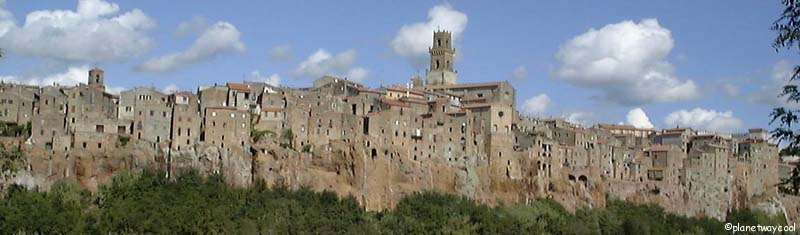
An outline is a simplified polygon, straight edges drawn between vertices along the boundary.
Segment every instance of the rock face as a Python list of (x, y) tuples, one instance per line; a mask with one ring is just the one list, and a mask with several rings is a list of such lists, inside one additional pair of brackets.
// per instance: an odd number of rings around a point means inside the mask
[[(789, 204), (795, 205), (797, 200), (783, 198), (783, 204), (773, 197), (748, 198), (738, 189), (730, 193), (730, 204), (722, 207), (690, 197), (687, 189), (662, 182), (636, 182), (610, 179), (596, 180), (549, 177), (536, 166), (535, 159), (520, 158), (515, 162), (503, 162), (485, 161), (478, 158), (450, 161), (440, 158), (414, 158), (401, 154), (394, 156), (373, 156), (363, 145), (336, 141), (313, 152), (298, 151), (285, 146), (281, 147), (278, 140), (267, 139), (254, 144), (250, 154), (242, 156), (227, 153), (223, 148), (197, 146), (183, 151), (166, 152), (153, 149), (151, 145), (133, 142), (113, 152), (93, 154), (77, 150), (70, 151), (62, 156), (56, 156), (33, 149), (25, 149), (27, 155), (21, 168), (13, 173), (5, 172), (4, 185), (19, 184), (46, 190), (58, 179), (72, 179), (94, 192), (117, 172), (147, 168), (163, 169), (166, 178), (176, 174), (183, 170), (193, 169), (203, 174), (222, 174), (230, 185), (246, 187), (257, 181), (262, 181), (271, 186), (285, 185), (291, 188), (307, 187), (317, 190), (333, 191), (342, 196), (353, 196), (368, 210), (378, 211), (391, 208), (404, 196), (421, 191), (434, 191), (462, 195), (490, 205), (520, 203), (543, 197), (553, 198), (571, 210), (580, 207), (604, 207), (608, 196), (639, 203), (657, 203), (671, 212), (692, 216), (713, 216), (732, 207), (751, 207), (766, 208), (765, 211), (781, 212)], [(796, 217), (797, 212), (787, 211), (789, 217)]]

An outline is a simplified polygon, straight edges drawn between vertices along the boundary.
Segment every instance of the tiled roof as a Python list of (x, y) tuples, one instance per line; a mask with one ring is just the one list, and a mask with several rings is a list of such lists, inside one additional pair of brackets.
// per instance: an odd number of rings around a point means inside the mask
[(613, 124), (598, 124), (598, 127), (603, 129), (614, 130), (636, 130), (649, 131), (653, 131), (653, 129), (645, 128), (637, 128), (631, 125)]
[(494, 87), (498, 86), (503, 82), (486, 82), (484, 83), (467, 83), (463, 84), (441, 85), (434, 85), (426, 86), (425, 88), (429, 90), (436, 89), (451, 89), (466, 88), (487, 87)]
[(409, 107), (410, 107), (410, 105), (404, 102), (396, 100), (384, 98), (381, 98), (381, 102), (387, 104), (391, 106)]
[(390, 91), (405, 92), (412, 93), (410, 94), (420, 95), (420, 96), (424, 95), (424, 92), (423, 92), (416, 90), (409, 89), (397, 86), (393, 86), (391, 87), (385, 88)]
[(248, 84), (240, 83), (234, 83), (231, 82), (227, 83), (228, 88), (232, 90), (245, 91), (250, 91), (250, 88)]

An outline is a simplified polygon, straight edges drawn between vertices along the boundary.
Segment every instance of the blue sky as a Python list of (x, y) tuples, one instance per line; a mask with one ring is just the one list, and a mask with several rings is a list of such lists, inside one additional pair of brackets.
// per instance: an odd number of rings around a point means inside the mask
[(738, 132), (750, 127), (767, 127), (771, 108), (782, 103), (774, 97), (789, 66), (800, 61), (795, 53), (777, 52), (770, 46), (775, 34), (768, 29), (781, 10), (780, 1), (671, 1), (667, 2), (589, 1), (480, 1), (313, 1), (290, 2), (240, 1), (131, 1), (127, 0), (43, 1), (0, 0), (0, 46), (8, 53), (0, 63), (0, 79), (31, 84), (73, 84), (84, 79), (83, 69), (98, 65), (106, 69), (106, 83), (116, 89), (144, 86), (166, 89), (195, 90), (197, 85), (246, 80), (262, 80), (289, 86), (308, 86), (318, 74), (332, 74), (354, 78), (371, 87), (404, 83), (415, 73), (424, 74), (424, 66), (416, 65), (423, 56), (408, 48), (430, 38), (431, 34), (411, 30), (436, 26), (456, 31), (457, 62), (460, 82), (508, 80), (517, 87), (517, 104), (522, 113), (542, 117), (564, 117), (580, 123), (628, 123), (643, 127), (663, 128), (678, 125), (728, 132)]

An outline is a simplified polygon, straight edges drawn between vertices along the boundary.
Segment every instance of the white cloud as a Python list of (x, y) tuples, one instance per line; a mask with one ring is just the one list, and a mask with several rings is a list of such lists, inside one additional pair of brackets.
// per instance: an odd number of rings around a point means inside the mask
[(80, 83), (86, 83), (88, 78), (88, 72), (91, 68), (85, 65), (83, 66), (68, 67), (66, 71), (50, 74), (38, 76), (0, 76), (3, 81), (40, 86), (47, 86), (56, 85), (69, 86), (76, 85)]
[(739, 131), (743, 128), (743, 122), (738, 118), (734, 116), (732, 111), (720, 112), (710, 109), (697, 108), (690, 110), (680, 110), (670, 113), (665, 119), (665, 124), (668, 126), (677, 126), (690, 127), (695, 129), (729, 133)]
[(5, 1), (0, 1), (0, 45), (9, 52), (67, 61), (75, 61), (91, 63), (97, 63), (124, 59), (148, 50), (153, 45), (153, 40), (146, 35), (147, 31), (155, 27), (156, 23), (139, 9), (121, 13), (117, 4), (99, 0), (79, 0), (77, 10), (42, 10), (29, 13), (26, 17), (23, 25), (18, 26), (13, 15), (6, 8)]
[(175, 84), (168, 84), (162, 89), (162, 93), (169, 94), (175, 93), (176, 92), (180, 90), (180, 88)]
[(240, 40), (240, 33), (235, 26), (227, 22), (218, 22), (209, 27), (196, 39), (191, 47), (184, 51), (169, 54), (148, 60), (138, 65), (137, 69), (141, 71), (154, 72), (161, 72), (172, 71), (185, 66), (213, 59), (220, 54), (228, 52), (245, 52), (245, 45)]
[[(0, 75), (0, 81), (12, 83), (40, 86), (40, 87), (57, 85), (64, 86), (73, 86), (82, 83), (87, 83), (88, 77), (88, 72), (91, 66), (85, 65), (82, 66), (76, 66), (67, 68), (65, 71), (49, 74), (42, 75), (20, 76), (16, 76), (10, 75), (6, 76)], [(113, 94), (120, 94), (118, 93), (126, 88), (123, 87), (118, 87), (106, 85), (106, 91)]]
[(257, 70), (250, 72), (250, 79), (255, 80), (253, 81), (263, 82), (269, 84), (273, 86), (279, 86), (281, 81), (281, 78), (279, 74), (274, 73), (268, 76), (264, 76)]
[(279, 45), (272, 48), (271, 49), (269, 53), (269, 60), (272, 61), (277, 61), (284, 62), (289, 60), (293, 57), (291, 47), (290, 45)]
[(571, 112), (565, 113), (561, 116), (563, 117), (565, 121), (572, 123), (579, 124), (583, 126), (591, 126), (594, 122), (594, 114), (590, 112), (585, 112), (577, 111), (575, 112)]
[(642, 108), (635, 108), (631, 110), (627, 113), (626, 119), (626, 123), (633, 126), (637, 128), (653, 128), (654, 126), (650, 121), (649, 117), (647, 115)]
[(332, 55), (323, 49), (318, 49), (317, 51), (308, 57), (305, 61), (301, 62), (293, 72), (294, 76), (311, 78), (315, 79), (326, 75), (345, 76), (350, 80), (358, 82), (362, 81), (367, 77), (368, 73), (366, 69), (359, 67), (355, 67), (354, 63), (357, 56), (355, 50), (348, 50), (335, 55)]
[(127, 90), (127, 88), (123, 87), (110, 86), (106, 86), (105, 91), (108, 93), (118, 95), (123, 91)]
[(511, 78), (511, 80), (516, 81), (522, 81), (526, 78), (528, 77), (528, 71), (525, 65), (520, 65), (512, 71)]
[(655, 102), (663, 102), (694, 99), (700, 95), (695, 82), (691, 80), (682, 80), (674, 75), (674, 67), (665, 59), (674, 46), (670, 31), (660, 26), (656, 19), (645, 19), (639, 22), (627, 21), (607, 25), (600, 29), (592, 29), (572, 39), (562, 46), (556, 56), (559, 66), (556, 72), (556, 77), (579, 86), (598, 89), (605, 93), (606, 98), (616, 103), (631, 106)]
[(442, 4), (429, 9), (428, 14), (428, 20), (424, 22), (420, 22), (412, 24), (403, 25), (397, 33), (391, 43), (393, 51), (397, 54), (408, 57), (415, 66), (424, 66), (428, 53), (428, 49), (432, 44), (433, 38), (432, 33), (438, 29), (452, 32), (453, 40), (458, 40), (465, 29), (467, 25), (468, 19), (467, 15), (454, 9), (448, 4)]
[(774, 107), (788, 107), (794, 109), (800, 108), (800, 104), (792, 102), (788, 102), (785, 97), (780, 96), (783, 91), (783, 86), (790, 84), (790, 79), (794, 71), (793, 65), (788, 61), (784, 60), (780, 60), (773, 65), (770, 81), (766, 82), (757, 90), (749, 95), (748, 99), (752, 102), (768, 105)]
[(530, 116), (540, 116), (544, 114), (549, 106), (550, 106), (551, 100), (548, 95), (544, 94), (539, 95), (535, 96), (528, 99), (523, 103), (522, 110), (523, 114)]
[(203, 32), (207, 27), (208, 29), (209, 24), (208, 20), (204, 17), (200, 16), (195, 16), (189, 21), (183, 22), (179, 24), (176, 30), (175, 34), (178, 36), (182, 36), (190, 34), (199, 34)]

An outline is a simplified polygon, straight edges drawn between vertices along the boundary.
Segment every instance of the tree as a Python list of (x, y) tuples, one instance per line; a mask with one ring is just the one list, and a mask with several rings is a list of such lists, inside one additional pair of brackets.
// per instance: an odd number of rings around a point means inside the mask
[[(772, 30), (777, 31), (778, 35), (775, 39), (772, 46), (778, 51), (781, 49), (785, 49), (789, 50), (796, 49), (800, 50), (800, 1), (796, 0), (783, 0), (782, 2), (785, 7), (780, 17), (773, 23)], [(800, 129), (792, 126), (800, 123), (800, 109), (788, 107), (779, 107), (772, 110), (770, 124), (778, 122), (780, 126), (772, 131), (772, 137), (777, 139), (781, 142), (787, 143), (787, 150), (781, 152), (786, 153), (797, 153), (800, 148)], [(783, 88), (783, 92), (779, 95), (786, 98), (788, 103), (800, 103), (800, 90), (797, 83), (800, 78), (800, 66), (795, 66), (788, 83)], [(800, 188), (800, 176), (795, 174), (791, 177), (782, 181), (781, 184), (787, 187), (790, 191), (797, 192)]]

